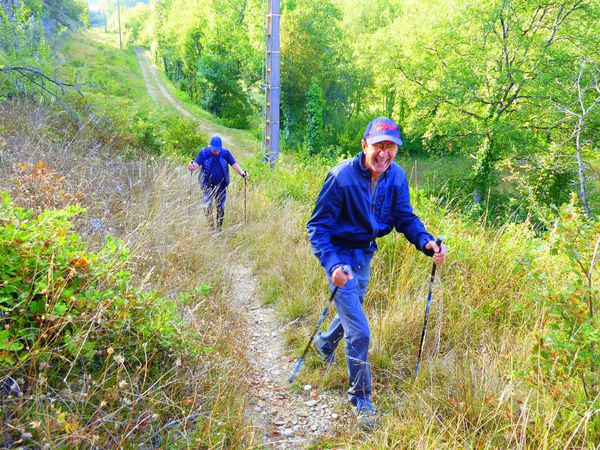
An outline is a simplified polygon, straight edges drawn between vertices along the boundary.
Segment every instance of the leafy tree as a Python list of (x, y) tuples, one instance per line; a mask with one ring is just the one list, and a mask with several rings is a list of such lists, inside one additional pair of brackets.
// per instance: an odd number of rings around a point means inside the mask
[(228, 2), (220, 2), (209, 0), (184, 1), (180, 0), (158, 0), (154, 5), (153, 16), (156, 44), (156, 55), (162, 62), (169, 77), (176, 82), (181, 89), (186, 91), (191, 99), (196, 100), (208, 110), (235, 126), (247, 126), (248, 117), (251, 112), (250, 89), (261, 78), (259, 69), (260, 53), (251, 42), (250, 25), (246, 22), (257, 17), (256, 10), (260, 5), (257, 0), (232, 0)]
[(150, 19), (151, 9), (147, 4), (139, 3), (132, 8), (127, 8), (122, 11), (122, 18), (124, 41), (126, 45), (139, 45), (145, 47), (150, 47), (149, 17)]
[[(575, 148), (579, 178), (580, 196), (583, 208), (589, 218), (591, 215), (587, 197), (586, 178), (584, 166), (584, 157), (583, 152), (586, 145), (586, 138), (588, 135), (593, 138), (593, 134), (588, 131), (588, 128), (594, 129), (588, 124), (590, 122), (598, 124), (598, 115), (593, 115), (595, 107), (600, 101), (600, 69), (597, 65), (591, 64), (582, 58), (579, 62), (579, 70), (577, 76), (574, 77), (566, 88), (571, 94), (572, 99), (568, 102), (574, 106), (557, 104), (559, 109), (565, 116), (566, 121), (575, 120), (573, 131), (570, 136), (575, 142)], [(594, 142), (591, 138), (587, 143)]]
[(285, 3), (282, 18), (281, 96), (284, 130), (290, 143), (299, 143), (303, 141), (302, 136), (305, 126), (303, 113), (307, 100), (306, 95), (313, 79), (317, 79), (326, 97), (329, 89), (338, 77), (338, 65), (341, 55), (342, 37), (340, 23), (340, 12), (330, 0), (308, 0), (299, 3), (293, 2)]
[(316, 78), (313, 78), (306, 95), (307, 99), (306, 112), (306, 123), (305, 142), (304, 144), (310, 155), (317, 154), (322, 146), (324, 118), (323, 115), (326, 104), (320, 87)]
[(409, 82), (418, 101), (414, 106), (424, 111), (419, 117), (426, 119), (426, 128), (422, 131), (429, 145), (442, 146), (458, 140), (466, 152), (472, 152), (476, 160), (472, 176), (476, 203), (481, 201), (482, 195), (494, 185), (497, 162), (511, 155), (534, 151), (539, 141), (535, 135), (548, 132), (547, 103), (547, 83), (550, 78), (562, 77), (562, 68), (570, 56), (571, 47), (560, 42), (560, 38), (574, 35), (570, 27), (595, 8), (584, 0), (540, 2), (503, 0), (495, 2), (491, 7), (485, 3), (469, 5), (452, 12), (446, 3), (434, 21), (433, 32), (427, 32), (421, 22), (415, 39), (404, 33), (401, 40), (390, 49), (392, 59), (404, 83)]

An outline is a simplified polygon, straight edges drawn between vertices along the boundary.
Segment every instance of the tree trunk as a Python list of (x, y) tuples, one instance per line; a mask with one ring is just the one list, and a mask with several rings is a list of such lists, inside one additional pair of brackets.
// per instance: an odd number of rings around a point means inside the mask
[(473, 199), (474, 204), (478, 205), (482, 203), (482, 195), (491, 188), (495, 161), (496, 159), (493, 153), (492, 144), (492, 139), (488, 133), (484, 138), (477, 152), (477, 162), (474, 169), (473, 180), (474, 184)]
[(580, 195), (582, 204), (587, 217), (591, 217), (587, 199), (586, 188), (585, 184), (586, 180), (582, 156), (581, 151), (581, 131), (583, 128), (583, 116), (581, 116), (576, 131), (576, 151), (578, 164), (578, 168), (580, 184)]

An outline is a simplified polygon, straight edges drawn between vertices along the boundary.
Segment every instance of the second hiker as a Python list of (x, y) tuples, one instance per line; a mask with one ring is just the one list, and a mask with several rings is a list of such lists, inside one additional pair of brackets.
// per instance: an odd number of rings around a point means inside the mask
[[(188, 169), (194, 171), (200, 168), (198, 178), (203, 194), (203, 198), (206, 210), (206, 215), (212, 230), (221, 231), (224, 218), (224, 210), (226, 199), (226, 191), (230, 181), (229, 172), (229, 164), (241, 177), (248, 178), (248, 173), (241, 168), (234, 158), (231, 152), (222, 146), (221, 136), (215, 135), (210, 140), (209, 145), (201, 149), (195, 159), (189, 164)], [(216, 221), (213, 213), (216, 208)]]

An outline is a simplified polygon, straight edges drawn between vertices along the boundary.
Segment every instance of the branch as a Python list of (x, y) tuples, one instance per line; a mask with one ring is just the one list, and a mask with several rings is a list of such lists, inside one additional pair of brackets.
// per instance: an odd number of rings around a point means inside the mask
[[(13, 75), (18, 80), (24, 78), (32, 84), (40, 89), (43, 95), (48, 94), (58, 102), (69, 114), (74, 119), (78, 121), (77, 117), (71, 108), (63, 100), (67, 88), (75, 90), (83, 99), (84, 97), (78, 85), (76, 75), (73, 83), (66, 83), (55, 79), (38, 70), (27, 67), (19, 66), (9, 66), (5, 67), (0, 67), (0, 73), (7, 73)], [(56, 92), (51, 88), (58, 88), (61, 92)], [(50, 83), (50, 87), (46, 86)]]
[(419, 86), (428, 93), (434, 96), (441, 101), (450, 105), (454, 107), (463, 113), (467, 115), (478, 119), (483, 120), (481, 116), (466, 109), (460, 106), (454, 102), (444, 97), (439, 96), (429, 89), (424, 83), (419, 80), (409, 76), (404, 70), (400, 64), (396, 67), (405, 77), (405, 78)]
[(571, 8), (565, 11), (565, 4), (563, 3), (560, 8), (557, 14), (552, 27), (552, 32), (545, 45), (545, 48), (548, 48), (552, 43), (555, 37), (559, 27), (561, 26), (563, 22), (567, 19), (570, 14), (579, 9), (581, 4), (584, 0), (578, 0)]

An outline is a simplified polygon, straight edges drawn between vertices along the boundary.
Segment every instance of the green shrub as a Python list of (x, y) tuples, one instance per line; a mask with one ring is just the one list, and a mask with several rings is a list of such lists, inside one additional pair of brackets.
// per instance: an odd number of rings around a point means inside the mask
[(600, 221), (587, 218), (579, 207), (575, 206), (577, 199), (573, 197), (571, 203), (563, 206), (547, 238), (551, 246), (552, 256), (556, 261), (557, 274), (555, 280), (561, 280), (559, 285), (541, 276), (535, 281), (538, 287), (536, 298), (547, 310), (547, 314), (544, 318), (544, 329), (534, 350), (535, 377), (533, 382), (554, 397), (565, 398), (574, 403), (588, 403), (597, 402), (600, 391), (600, 321), (598, 313), (598, 287), (593, 285), (593, 280), (598, 271), (597, 262), (600, 239)]
[(91, 361), (102, 354), (100, 349), (114, 346), (116, 342), (126, 343), (132, 357), (141, 357), (142, 346), (137, 348), (132, 344), (144, 342), (166, 349), (176, 342), (172, 321), (175, 313), (175, 304), (159, 297), (156, 293), (141, 291), (130, 286), (130, 274), (126, 269), (128, 251), (121, 242), (110, 238), (98, 253), (87, 252), (80, 236), (72, 231), (72, 218), (84, 211), (80, 207), (71, 206), (63, 210), (47, 210), (36, 216), (34, 211), (16, 207), (5, 193), (0, 210), (0, 308), (4, 325), (0, 335), (0, 366), (29, 366), (38, 360), (82, 358)]

